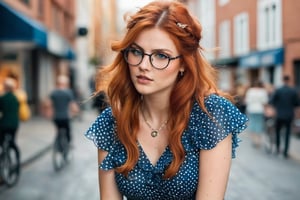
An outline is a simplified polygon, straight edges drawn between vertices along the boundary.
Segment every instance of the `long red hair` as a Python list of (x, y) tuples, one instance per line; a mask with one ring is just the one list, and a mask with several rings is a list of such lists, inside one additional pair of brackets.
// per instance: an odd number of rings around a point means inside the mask
[[(181, 140), (182, 134), (188, 123), (192, 106), (195, 100), (198, 102), (202, 109), (206, 111), (204, 104), (204, 97), (212, 93), (220, 94), (216, 85), (216, 73), (213, 67), (207, 63), (201, 52), (201, 48), (199, 44), (201, 37), (201, 32), (202, 28), (199, 22), (190, 14), (185, 6), (181, 3), (173, 1), (155, 1), (140, 9), (137, 13), (130, 17), (127, 26), (127, 32), (123, 40), (112, 43), (112, 50), (118, 53), (113, 63), (108, 67), (103, 69), (101, 73), (100, 86), (105, 87), (98, 90), (106, 89), (110, 104), (116, 121), (117, 133), (117, 137), (124, 146), (127, 152), (127, 158), (126, 163), (116, 169), (120, 173), (127, 175), (137, 162), (139, 155), (137, 143), (137, 134), (139, 127), (139, 111), (142, 103), (141, 96), (137, 91), (131, 81), (128, 66), (122, 55), (122, 51), (132, 44), (140, 32), (147, 28), (151, 28), (156, 27), (167, 32), (182, 56), (181, 63), (184, 67), (184, 76), (179, 77), (171, 94), (170, 101), (170, 108), (169, 115), (173, 117), (169, 120), (168, 125), (170, 130), (169, 147), (173, 154), (173, 160), (165, 172), (164, 178), (169, 178), (175, 175), (184, 159), (185, 153)], [(111, 76), (107, 80), (107, 75)]]

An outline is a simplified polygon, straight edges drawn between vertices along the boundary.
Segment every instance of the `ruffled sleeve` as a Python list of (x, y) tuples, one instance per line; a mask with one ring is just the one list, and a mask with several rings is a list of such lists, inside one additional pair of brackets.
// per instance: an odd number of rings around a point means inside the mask
[(115, 120), (112, 114), (111, 108), (106, 108), (96, 119), (89, 128), (86, 132), (85, 135), (88, 139), (92, 140), (97, 147), (98, 148), (107, 151), (111, 151), (112, 147), (116, 140), (115, 131)]
[(102, 163), (100, 163), (99, 168), (105, 170), (109, 170), (117, 167), (122, 165), (127, 160), (126, 153), (124, 147), (116, 137), (116, 133), (115, 128), (116, 124), (115, 119), (112, 114), (112, 111), (110, 107), (108, 107), (98, 116), (94, 122), (89, 128), (85, 134), (87, 138), (93, 141), (97, 148), (107, 151), (108, 153)]
[(193, 142), (198, 149), (204, 149), (208, 150), (214, 148), (216, 145), (230, 134), (232, 134), (232, 157), (235, 158), (235, 151), (238, 146), (238, 143), (241, 141), (238, 137), (239, 132), (240, 133), (247, 127), (246, 122), (248, 121), (247, 117), (238, 110), (231, 102), (224, 98), (214, 94), (209, 96), (205, 100), (205, 104), (210, 116), (202, 110), (198, 104), (194, 105), (192, 112), (189, 128), (191, 132)]

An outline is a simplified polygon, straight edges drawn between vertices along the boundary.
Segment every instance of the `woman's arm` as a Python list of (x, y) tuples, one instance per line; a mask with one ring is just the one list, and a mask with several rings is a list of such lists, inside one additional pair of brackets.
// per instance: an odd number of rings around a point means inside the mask
[[(106, 171), (101, 169), (99, 169), (98, 174), (99, 181), (99, 185), (100, 199), (103, 200), (122, 200), (122, 196), (118, 189), (115, 181), (114, 170), (110, 170)], [(98, 149), (98, 161), (99, 165), (103, 161), (107, 154), (107, 152), (102, 150)]]
[(223, 200), (226, 190), (230, 170), (232, 155), (232, 135), (230, 134), (214, 148), (210, 150), (200, 150), (199, 169), (199, 178), (197, 191), (196, 198), (198, 200)]

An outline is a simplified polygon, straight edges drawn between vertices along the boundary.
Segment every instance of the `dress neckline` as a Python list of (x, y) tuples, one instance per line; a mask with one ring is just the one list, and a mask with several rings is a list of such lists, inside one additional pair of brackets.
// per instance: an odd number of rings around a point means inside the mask
[(157, 167), (161, 162), (165, 160), (165, 158), (164, 158), (167, 153), (167, 152), (171, 152), (169, 150), (169, 145), (167, 145), (162, 153), (157, 160), (157, 162), (156, 163), (152, 163), (149, 158), (147, 154), (144, 150), (142, 145), (141, 145), (139, 141), (137, 141), (137, 144), (139, 148), (140, 154), (141, 154), (140, 158), (144, 158), (147, 162), (148, 165), (151, 166), (152, 169)]

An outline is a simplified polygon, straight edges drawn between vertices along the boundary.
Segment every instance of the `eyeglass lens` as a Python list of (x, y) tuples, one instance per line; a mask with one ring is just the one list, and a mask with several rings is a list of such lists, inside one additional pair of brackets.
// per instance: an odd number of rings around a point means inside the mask
[(151, 54), (147, 54), (142, 51), (142, 50), (135, 48), (127, 48), (125, 52), (125, 58), (128, 63), (129, 64), (135, 66), (139, 65), (142, 61), (145, 55), (149, 56), (149, 58), (151, 65), (155, 68), (159, 69), (163, 69), (167, 67), (170, 61), (170, 57), (164, 54), (159, 52), (155, 52)]

